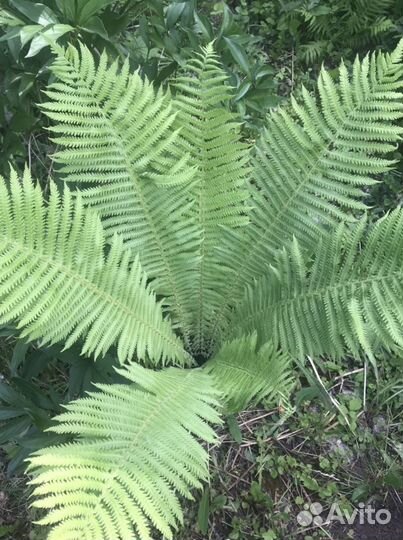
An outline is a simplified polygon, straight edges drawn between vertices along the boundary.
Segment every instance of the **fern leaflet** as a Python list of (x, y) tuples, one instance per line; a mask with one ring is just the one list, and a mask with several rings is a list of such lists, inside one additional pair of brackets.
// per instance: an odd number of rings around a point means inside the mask
[(201, 231), (202, 239), (198, 251), (199, 262), (196, 271), (194, 288), (192, 293), (194, 301), (194, 333), (193, 350), (197, 355), (206, 353), (206, 343), (210, 324), (221, 303), (220, 284), (224, 284), (227, 276), (220, 271), (220, 260), (215, 250), (222, 236), (222, 226), (237, 228), (248, 223), (246, 202), (248, 195), (246, 188), (246, 179), (249, 172), (249, 150), (240, 138), (240, 126), (235, 117), (226, 107), (231, 96), (230, 87), (226, 85), (227, 76), (220, 66), (211, 43), (204, 51), (187, 64), (188, 75), (179, 77), (175, 85), (177, 93), (175, 103), (176, 107), (179, 111), (177, 122), (186, 145), (185, 149), (191, 155), (192, 163), (196, 168), (195, 180), (192, 186), (192, 215), (196, 220)]

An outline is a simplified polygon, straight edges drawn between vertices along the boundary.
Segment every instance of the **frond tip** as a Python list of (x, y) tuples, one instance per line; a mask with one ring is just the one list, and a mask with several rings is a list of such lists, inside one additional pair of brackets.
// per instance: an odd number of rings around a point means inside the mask
[(100, 220), (96, 214), (84, 209), (80, 195), (73, 197), (66, 187), (62, 197), (52, 182), (48, 205), (43, 199), (40, 187), (34, 185), (27, 171), (21, 183), (13, 170), (9, 188), (0, 176), (0, 325), (16, 321), (23, 334), (31, 340), (41, 339), (45, 344), (66, 340), (66, 348), (84, 337), (83, 353), (104, 355), (115, 343), (121, 363), (135, 355), (141, 360), (148, 360), (155, 365), (169, 361), (182, 364), (190, 360), (169, 321), (163, 318), (162, 309), (149, 285), (138, 258), (130, 265), (130, 255), (116, 236), (111, 242), (109, 253), (105, 256), (105, 239)]
[(183, 520), (177, 494), (191, 498), (190, 489), (201, 487), (200, 481), (208, 478), (208, 454), (196, 437), (212, 443), (217, 439), (209, 423), (221, 423), (217, 410), (216, 392), (211, 378), (200, 370), (187, 370), (172, 368), (159, 372), (150, 371), (135, 364), (119, 373), (137, 384), (121, 385), (98, 385), (99, 391), (68, 405), (67, 412), (57, 417), (58, 424), (50, 430), (79, 436), (77, 442), (41, 450), (30, 458), (29, 471), (36, 476), (31, 482), (34, 486), (35, 507), (51, 510), (39, 524), (53, 526), (47, 540), (152, 540), (152, 526), (169, 539), (173, 539), (173, 532)]

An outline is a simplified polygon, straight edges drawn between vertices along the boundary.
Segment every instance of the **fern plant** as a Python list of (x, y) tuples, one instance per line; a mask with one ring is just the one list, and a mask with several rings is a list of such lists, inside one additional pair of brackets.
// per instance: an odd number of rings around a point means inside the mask
[(96, 391), (67, 405), (65, 412), (54, 419), (53, 432), (73, 437), (71, 442), (45, 448), (30, 457), (28, 470), (32, 476), (34, 505), (46, 512), (40, 523), (49, 527), (49, 540), (148, 540), (161, 534), (170, 539), (183, 519), (179, 501), (208, 478), (208, 454), (204, 442), (216, 444), (213, 426), (220, 422), (220, 413), (233, 413), (254, 401), (287, 399), (292, 385), (292, 359), (325, 354), (339, 359), (348, 352), (358, 358), (367, 355), (376, 367), (376, 354), (383, 349), (401, 351), (403, 343), (403, 211), (399, 208), (369, 228), (363, 196), (379, 175), (395, 165), (390, 156), (403, 133), (398, 121), (403, 117), (403, 41), (392, 54), (375, 54), (356, 61), (351, 74), (342, 64), (337, 82), (322, 70), (316, 97), (304, 90), (301, 100), (273, 113), (253, 149), (242, 140), (241, 126), (227, 106), (231, 91), (211, 45), (190, 62), (169, 92), (157, 91), (126, 64), (109, 63), (104, 53), (97, 64), (86, 47), (62, 49), (55, 45), (54, 83), (49, 87), (44, 111), (54, 123), (51, 129), (58, 149), (53, 159), (65, 187), (60, 191), (51, 181), (50, 196), (45, 198), (27, 170), (20, 180), (14, 171), (0, 183), (0, 323), (16, 322), (26, 339), (50, 343), (64, 341), (67, 347), (79, 341), (83, 352), (96, 358), (111, 350), (117, 356), (117, 369), (127, 384), (98, 385)]

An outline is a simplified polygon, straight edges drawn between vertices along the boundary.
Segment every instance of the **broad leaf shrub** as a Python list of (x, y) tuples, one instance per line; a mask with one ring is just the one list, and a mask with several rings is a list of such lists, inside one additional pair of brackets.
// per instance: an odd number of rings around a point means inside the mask
[(264, 111), (279, 103), (274, 69), (268, 66), (266, 56), (257, 45), (259, 39), (247, 33), (237, 24), (229, 7), (224, 5), (221, 14), (212, 13), (213, 5), (207, 2), (165, 0), (161, 1), (129, 0), (125, 2), (118, 0), (44, 0), (37, 2), (30, 0), (2, 0), (0, 11), (0, 174), (8, 174), (9, 161), (22, 171), (25, 161), (31, 160), (32, 173), (44, 182), (51, 164), (49, 156), (53, 151), (45, 130), (49, 123), (39, 109), (44, 97), (43, 91), (50, 80), (48, 65), (52, 62), (51, 40), (61, 44), (83, 42), (97, 58), (102, 50), (107, 50), (109, 59), (130, 57), (130, 65), (133, 71), (137, 69), (157, 86), (165, 85), (200, 47), (214, 40), (216, 50), (235, 88), (232, 103), (252, 130)]
[[(27, 170), (20, 181), (15, 173), (1, 183), (0, 314), (2, 323), (16, 322), (27, 339), (80, 345), (96, 358), (113, 353), (119, 358), (122, 383), (97, 385), (94, 392), (71, 403), (54, 420), (51, 432), (72, 436), (71, 442), (44, 448), (30, 457), (28, 470), (32, 476), (34, 505), (46, 511), (39, 523), (50, 527), (49, 540), (152, 539), (158, 532), (171, 539), (183, 519), (179, 502), (208, 477), (208, 454), (202, 442), (216, 443), (213, 426), (220, 422), (220, 411), (231, 413), (262, 399), (286, 398), (292, 384), (291, 359), (322, 354), (338, 359), (347, 352), (356, 357), (367, 355), (374, 364), (381, 349), (400, 351), (403, 342), (402, 237), (403, 212), (399, 208), (368, 228), (362, 198), (376, 176), (394, 166), (389, 156), (403, 133), (397, 122), (403, 115), (403, 41), (392, 54), (377, 53), (356, 61), (351, 74), (342, 64), (338, 84), (323, 70), (320, 76), (317, 99), (307, 92), (286, 111), (280, 108), (267, 119), (267, 128), (252, 149), (243, 142), (237, 117), (228, 110), (230, 90), (211, 44), (191, 61), (170, 92), (156, 91), (126, 64), (121, 67), (103, 55), (97, 63), (87, 48), (55, 47), (54, 82), (48, 89), (44, 110), (52, 122), (52, 135), (59, 148), (54, 157), (57, 173), (67, 183), (62, 193), (53, 184), (46, 202)], [(364, 216), (354, 223), (351, 210)]]

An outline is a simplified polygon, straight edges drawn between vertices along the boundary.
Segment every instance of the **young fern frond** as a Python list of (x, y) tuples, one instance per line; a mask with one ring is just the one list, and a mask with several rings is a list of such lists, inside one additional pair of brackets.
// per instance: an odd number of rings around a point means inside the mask
[(117, 238), (112, 239), (108, 255), (104, 255), (105, 241), (104, 234), (98, 215), (84, 209), (80, 194), (73, 198), (67, 187), (61, 197), (53, 183), (48, 204), (44, 202), (40, 187), (34, 185), (27, 170), (21, 183), (12, 170), (9, 188), (0, 177), (0, 324), (17, 321), (23, 337), (33, 340), (40, 339), (44, 344), (65, 340), (66, 348), (84, 337), (83, 354), (104, 355), (115, 343), (121, 363), (135, 355), (139, 359), (159, 366), (169, 362), (181, 364), (191, 361), (168, 320), (164, 320), (161, 307), (158, 303), (137, 258), (129, 265), (131, 255)]
[(226, 274), (221, 275), (220, 259), (214, 248), (221, 243), (223, 226), (238, 228), (248, 223), (246, 179), (249, 173), (249, 149), (241, 140), (240, 125), (235, 116), (228, 109), (228, 102), (231, 96), (230, 87), (226, 85), (227, 76), (220, 65), (212, 43), (186, 65), (187, 75), (179, 77), (175, 85), (176, 92), (175, 107), (179, 111), (176, 123), (185, 142), (185, 150), (189, 152), (192, 164), (196, 169), (195, 179), (191, 192), (194, 203), (191, 208), (192, 218), (196, 220), (202, 235), (202, 239), (197, 251), (199, 260), (194, 279), (193, 297), (194, 305), (193, 331), (194, 335), (193, 350), (198, 354), (206, 352), (206, 343), (211, 322), (221, 303), (220, 289), (227, 278)]
[(52, 69), (58, 81), (50, 85), (47, 95), (52, 101), (44, 104), (43, 108), (47, 115), (55, 124), (49, 129), (56, 134), (54, 139), (59, 148), (54, 157), (64, 180), (81, 188), (84, 203), (99, 212), (108, 239), (117, 233), (134, 254), (139, 254), (141, 263), (150, 279), (155, 279), (153, 286), (157, 293), (164, 296), (174, 319), (186, 337), (189, 332), (192, 283), (192, 269), (197, 263), (196, 250), (200, 236), (198, 228), (187, 216), (190, 204), (186, 192), (194, 173), (191, 161), (183, 148), (178, 131), (174, 125), (175, 117), (170, 100), (162, 91), (155, 92), (151, 83), (142, 79), (138, 73), (130, 74), (128, 60), (120, 70), (117, 61), (109, 67), (107, 55), (103, 52), (97, 66), (91, 52), (83, 46), (78, 50), (71, 46), (65, 51), (58, 47)]
[(235, 335), (257, 330), (261, 343), (269, 338), (273, 340), (275, 346), (301, 358), (305, 356), (329, 355), (334, 358), (340, 358), (348, 351), (358, 358), (364, 351), (372, 361), (379, 346), (389, 350), (402, 350), (403, 343), (403, 209), (396, 209), (367, 230), (367, 220), (363, 219), (351, 228), (343, 224), (326, 237), (322, 238), (313, 261), (306, 257), (296, 238), (290, 250), (284, 249), (278, 256), (278, 263), (271, 268), (268, 274), (249, 287), (243, 301), (238, 307), (232, 322)]
[(368, 56), (361, 62), (356, 59), (351, 79), (343, 63), (340, 68), (338, 87), (326, 71), (322, 70), (318, 83), (319, 102), (304, 89), (302, 102), (292, 101), (294, 115), (281, 109), (271, 115), (264, 133), (258, 142), (253, 162), (254, 172), (251, 187), (253, 210), (250, 216), (251, 224), (239, 233), (228, 231), (226, 243), (221, 247), (222, 264), (234, 270), (234, 279), (227, 283), (221, 308), (216, 315), (216, 322), (212, 338), (212, 347), (228, 317), (229, 307), (238, 301), (246, 285), (265, 273), (268, 265), (274, 260), (275, 253), (295, 237), (299, 240), (302, 249), (312, 251), (323, 236), (340, 221), (351, 220), (351, 209), (363, 211), (364, 188), (373, 184), (377, 175), (390, 169), (394, 162), (388, 156), (400, 140), (403, 128), (394, 124), (403, 116), (403, 68), (400, 62), (403, 50), (403, 40), (393, 53)]
[(287, 401), (294, 383), (294, 376), (292, 372), (292, 360), (287, 354), (275, 349), (270, 341), (258, 349), (257, 345), (257, 334), (248, 335), (224, 343), (215, 357), (210, 360), (202, 368), (213, 377), (217, 388), (221, 392), (225, 405), (226, 413), (234, 413), (246, 409), (250, 404), (254, 405), (264, 400), (266, 405), (276, 405), (280, 399)]
[(196, 438), (212, 443), (217, 439), (209, 423), (220, 423), (217, 407), (216, 394), (212, 380), (200, 370), (187, 370), (171, 368), (159, 373), (134, 365), (118, 372), (135, 384), (121, 385), (96, 385), (99, 390), (66, 406), (68, 411), (56, 417), (58, 423), (49, 430), (63, 434), (72, 434), (79, 439), (75, 442), (43, 449), (31, 456), (29, 469), (33, 476), (35, 507), (51, 510), (39, 523), (53, 526), (47, 540), (150, 540), (155, 537), (151, 528), (156, 529), (168, 539), (173, 539), (173, 532), (183, 520), (178, 495), (192, 499), (190, 489), (201, 487), (201, 481), (208, 478), (208, 454)]

